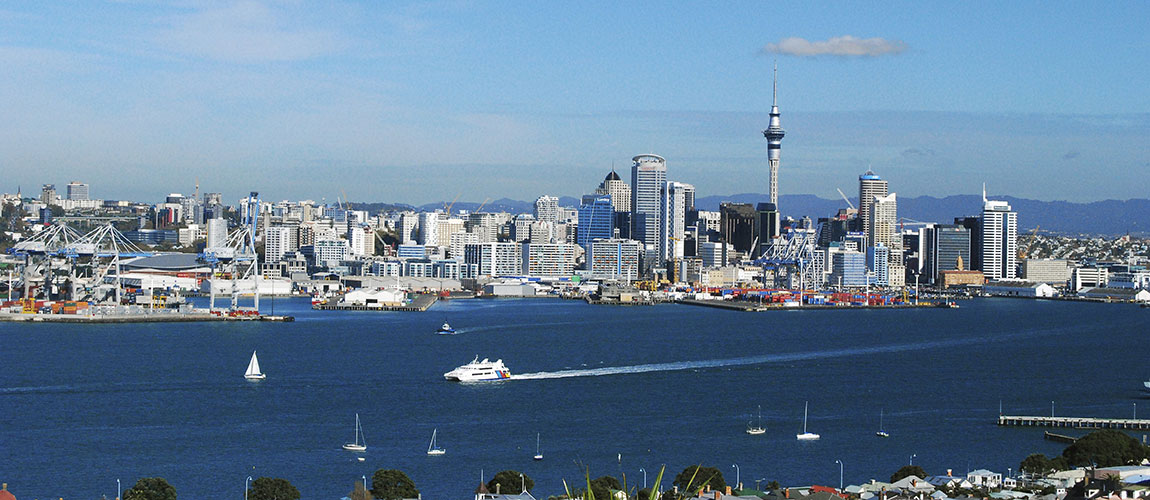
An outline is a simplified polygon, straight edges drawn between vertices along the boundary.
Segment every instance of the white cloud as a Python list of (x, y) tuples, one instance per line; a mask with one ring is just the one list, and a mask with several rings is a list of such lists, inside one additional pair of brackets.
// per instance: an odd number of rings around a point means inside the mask
[(314, 58), (340, 50), (347, 43), (336, 32), (295, 25), (287, 20), (295, 18), (289, 13), (279, 12), (262, 3), (254, 1), (242, 1), (223, 7), (205, 9), (171, 19), (169, 26), (157, 36), (157, 41), (167, 49), (204, 58), (241, 63), (291, 61)]
[(895, 55), (903, 52), (908, 48), (906, 43), (899, 40), (889, 40), (879, 37), (862, 39), (848, 35), (838, 37), (834, 37), (824, 41), (811, 41), (797, 37), (791, 37), (785, 38), (776, 43), (770, 43), (763, 48), (763, 52), (801, 57), (809, 57), (825, 55), (844, 57), (875, 57), (885, 55)]

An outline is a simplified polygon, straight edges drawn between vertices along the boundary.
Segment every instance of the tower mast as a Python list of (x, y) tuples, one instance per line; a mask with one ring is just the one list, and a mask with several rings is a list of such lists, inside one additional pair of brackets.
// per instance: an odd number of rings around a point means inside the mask
[(768, 128), (762, 132), (767, 141), (767, 150), (769, 165), (769, 202), (778, 209), (778, 173), (780, 160), (781, 142), (785, 134), (780, 122), (780, 115), (777, 103), (777, 64), (775, 65), (773, 79), (773, 101), (770, 113), (770, 119)]

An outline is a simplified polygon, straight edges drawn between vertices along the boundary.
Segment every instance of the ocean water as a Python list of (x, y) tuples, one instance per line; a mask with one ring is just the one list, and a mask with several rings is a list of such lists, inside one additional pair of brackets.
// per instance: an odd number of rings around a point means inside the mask
[[(0, 477), (20, 499), (114, 497), (117, 477), (126, 489), (142, 476), (165, 476), (183, 498), (242, 498), (245, 476), (286, 477), (309, 499), (338, 499), (380, 467), (407, 471), (427, 499), (468, 499), (481, 478), (509, 468), (524, 472), (536, 480), (536, 497), (562, 493), (562, 480), (579, 481), (584, 466), (594, 475), (626, 475), (628, 484), (640, 487), (666, 465), (665, 485), (686, 466), (699, 463), (720, 468), (728, 481), (776, 480), (788, 485), (837, 484), (841, 459), (847, 484), (885, 478), (910, 460), (935, 474), (985, 468), (1006, 472), (1033, 451), (1057, 455), (1063, 445), (1042, 440), (1043, 429), (997, 428), (1000, 401), (1006, 413), (1041, 415), (1061, 415), (1128, 417), (1145, 401), (1141, 387), (1150, 372), (1146, 362), (1149, 310), (1123, 305), (996, 299), (966, 300), (959, 309), (739, 312), (680, 305), (622, 308), (551, 299), (441, 301), (425, 313), (322, 312), (310, 310), (307, 299), (279, 299), (262, 306), (298, 318), (294, 323), (92, 325), (0, 324)], [(476, 357), (503, 358), (516, 377), (497, 384), (446, 383), (441, 374)], [(340, 448), (352, 439), (355, 413), (360, 413), (368, 450), (360, 456)], [(254, 384), (241, 377), (254, 349), (268, 379)], [(797, 442), (806, 401), (810, 403), (809, 430), (823, 435), (818, 442)], [(743, 433), (760, 404), (767, 433), (758, 437)], [(425, 455), (433, 428), (446, 456)], [(446, 317), (460, 333), (454, 337), (433, 334)], [(875, 438), (881, 408), (890, 439)], [(538, 432), (545, 461), (533, 461)]]

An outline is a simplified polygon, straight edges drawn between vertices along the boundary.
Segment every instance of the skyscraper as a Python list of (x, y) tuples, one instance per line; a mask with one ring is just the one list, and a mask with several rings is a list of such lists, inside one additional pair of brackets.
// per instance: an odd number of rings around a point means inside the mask
[(660, 258), (665, 261), (683, 257), (684, 253), (684, 247), (683, 240), (685, 232), (686, 213), (693, 201), (695, 189), (693, 185), (679, 182), (669, 181), (661, 193), (661, 202), (662, 208), (660, 234)]
[(870, 209), (869, 218), (869, 225), (867, 229), (868, 241), (868, 246), (875, 246), (881, 244), (894, 251), (901, 250), (901, 236), (897, 231), (897, 200), (895, 192), (888, 195), (873, 197), (868, 204)]
[(613, 237), (614, 210), (612, 196), (605, 194), (596, 194), (592, 195), (584, 195), (579, 210), (576, 243), (583, 247), (586, 252), (590, 252), (592, 242), (596, 239), (608, 239)]
[(981, 220), (982, 270), (986, 278), (990, 280), (999, 279), (1013, 279), (1017, 277), (1016, 265), (1017, 251), (1017, 213), (1013, 211), (1007, 202), (986, 200), (985, 188), (983, 194), (984, 207)]
[(595, 194), (601, 194), (610, 195), (615, 212), (631, 212), (631, 187), (619, 177), (613, 168), (595, 191)]
[(888, 192), (888, 183), (870, 169), (868, 169), (865, 173), (859, 176), (859, 207), (858, 220), (859, 226), (858, 230), (865, 233), (869, 245), (873, 244), (873, 238), (870, 232), (873, 209), (873, 202), (876, 196), (887, 196)]
[(662, 209), (661, 202), (661, 191), (665, 188), (666, 178), (666, 166), (665, 159), (657, 155), (651, 154), (633, 156), (631, 197), (632, 219), (632, 226), (631, 237), (642, 242), (647, 248), (655, 248), (660, 242), (660, 224)]
[(938, 283), (941, 271), (948, 271), (957, 270), (959, 258), (965, 263), (971, 263), (970, 248), (971, 232), (965, 227), (957, 225), (940, 225), (924, 228), (925, 238), (925, 258), (923, 272), (926, 281)]
[(769, 203), (778, 206), (778, 173), (780, 161), (781, 142), (786, 132), (781, 128), (780, 115), (777, 104), (777, 66), (775, 67), (773, 82), (773, 102), (770, 114), (769, 127), (762, 132), (767, 141), (767, 149), (769, 165)]

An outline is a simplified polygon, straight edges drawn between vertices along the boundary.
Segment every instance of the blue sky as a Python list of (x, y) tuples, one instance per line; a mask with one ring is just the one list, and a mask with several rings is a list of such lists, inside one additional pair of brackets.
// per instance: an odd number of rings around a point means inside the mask
[(871, 165), (903, 196), (977, 193), (985, 180), (991, 192), (1037, 199), (1083, 201), (1145, 197), (1150, 174), (1150, 29), (1150, 3), (1129, 2), (1086, 5), (1068, 2), (861, 3), (727, 2), (718, 7), (697, 2), (453, 2), (159, 1), (125, 0), (112, 2), (7, 1), (0, 5), (0, 191), (36, 191), (41, 183), (89, 182), (94, 197), (155, 200), (170, 192), (222, 191), (230, 200), (257, 189), (268, 199), (324, 198), (422, 203), (446, 199), (533, 198), (541, 194), (578, 195), (592, 190), (613, 165), (625, 173), (632, 155), (653, 152), (668, 158), (669, 179), (695, 184), (701, 196), (766, 191), (764, 140), (772, 65), (777, 62), (783, 125), (781, 192), (836, 197), (835, 187), (854, 192), (857, 175)]

